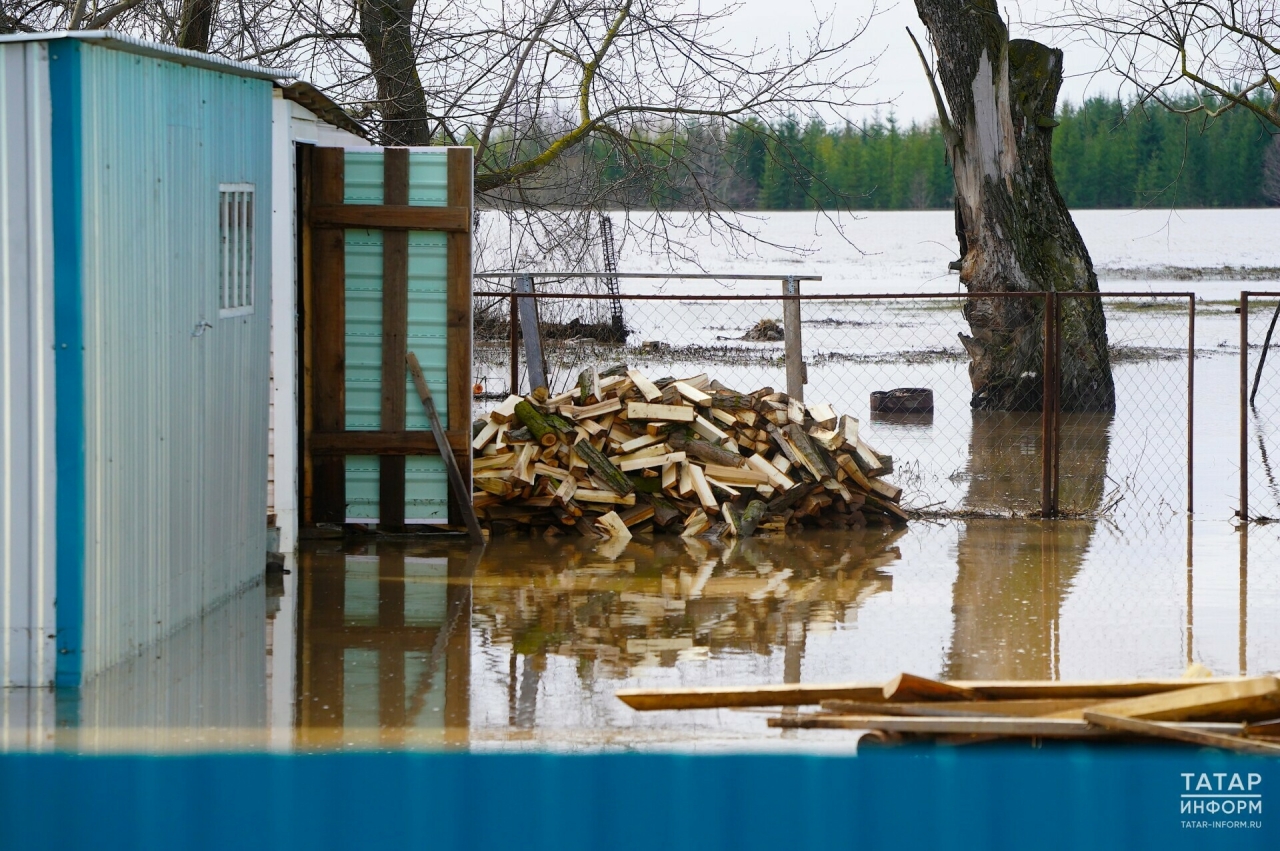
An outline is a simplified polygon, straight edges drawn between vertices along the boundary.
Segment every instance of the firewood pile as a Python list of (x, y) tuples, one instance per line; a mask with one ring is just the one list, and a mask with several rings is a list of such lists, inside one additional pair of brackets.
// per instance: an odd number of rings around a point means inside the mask
[(473, 505), (491, 534), (526, 531), (555, 536), (573, 530), (587, 536), (626, 538), (637, 532), (660, 531), (690, 536), (747, 537), (759, 532), (785, 532), (805, 525), (840, 528), (876, 523), (900, 524), (909, 516), (899, 505), (902, 491), (884, 478), (892, 471), (892, 457), (876, 452), (860, 437), (856, 418), (838, 415), (828, 404), (805, 404), (767, 387), (748, 394), (729, 389), (707, 377), (649, 379), (641, 371), (620, 366), (604, 371), (584, 370), (574, 390), (551, 397), (543, 387), (526, 397), (512, 395), (473, 426)]
[(1212, 678), (1201, 666), (1194, 665), (1183, 678), (1154, 680), (1066, 681), (939, 681), (904, 673), (882, 684), (802, 684), (738, 688), (630, 689), (617, 691), (617, 697), (636, 710), (730, 708), (773, 706), (818, 706), (818, 711), (793, 710), (768, 720), (770, 727), (859, 731), (882, 745), (924, 740), (952, 744), (1018, 739), (1161, 740), (1246, 753), (1280, 756), (1280, 681), (1274, 676)]

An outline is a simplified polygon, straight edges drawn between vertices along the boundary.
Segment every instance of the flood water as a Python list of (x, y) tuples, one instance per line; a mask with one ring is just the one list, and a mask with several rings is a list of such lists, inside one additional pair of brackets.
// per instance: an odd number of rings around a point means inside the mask
[[(420, 748), (602, 750), (853, 749), (854, 738), (839, 731), (770, 730), (767, 710), (636, 713), (613, 696), (618, 688), (886, 680), (902, 671), (947, 678), (1072, 679), (1178, 675), (1193, 661), (1221, 674), (1280, 672), (1280, 523), (1239, 528), (1231, 520), (1238, 484), (1238, 334), (1229, 289), (1280, 289), (1228, 269), (1196, 319), (1194, 521), (1187, 510), (1185, 314), (1129, 301), (1107, 315), (1113, 343), (1130, 353), (1114, 367), (1119, 401), (1115, 417), (1067, 417), (1062, 427), (1062, 504), (1090, 518), (1051, 521), (989, 516), (1025, 513), (1040, 505), (1039, 417), (969, 411), (963, 358), (897, 356), (956, 348), (957, 312), (883, 305), (868, 317), (855, 305), (815, 305), (805, 353), (814, 356), (810, 390), (863, 420), (873, 443), (899, 460), (894, 477), (917, 505), (942, 502), (952, 518), (887, 528), (755, 538), (738, 544), (642, 535), (625, 545), (564, 538), (501, 537), (480, 551), (440, 536), (375, 540), (307, 540), (287, 568), (74, 692), (0, 689), (0, 749), (137, 750)], [(1277, 211), (1192, 216), (1203, 233), (1241, 233), (1235, 254), (1215, 238), (1200, 254), (1142, 247), (1149, 223), (1114, 212), (1105, 261), (1127, 288), (1171, 287), (1168, 269), (1138, 280), (1155, 267), (1259, 265), (1258, 215), (1274, 224)], [(868, 388), (924, 385), (936, 389), (937, 411), (928, 421), (873, 421), (865, 409)], [(649, 336), (736, 333), (759, 318), (680, 305), (642, 330)], [(724, 365), (747, 386), (779, 378), (749, 363)], [(1280, 489), (1259, 478), (1260, 513), (1280, 514)], [(917, 236), (903, 239), (898, 276), (912, 273)], [(905, 213), (867, 218), (886, 235)], [(820, 360), (839, 346), (866, 357)], [(1108, 231), (1099, 212), (1081, 226)], [(1257, 440), (1276, 440), (1274, 417)]]

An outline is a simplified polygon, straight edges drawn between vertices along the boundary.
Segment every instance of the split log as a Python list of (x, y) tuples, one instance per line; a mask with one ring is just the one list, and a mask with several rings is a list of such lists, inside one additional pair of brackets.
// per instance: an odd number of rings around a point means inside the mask
[(626, 495), (632, 493), (634, 486), (630, 479), (626, 476), (605, 457), (603, 453), (586, 441), (582, 441), (574, 446), (574, 451), (606, 485), (620, 495)]
[(791, 443), (800, 460), (818, 481), (834, 476), (834, 472), (828, 465), (826, 460), (822, 457), (812, 441), (800, 425), (793, 423), (781, 431)]
[(734, 453), (703, 440), (689, 436), (685, 431), (675, 431), (670, 434), (668, 442), (673, 449), (683, 451), (708, 463), (724, 466), (741, 467), (747, 463), (741, 455)]
[(538, 411), (527, 401), (521, 401), (515, 405), (514, 412), (516, 416), (538, 442), (545, 447), (554, 446), (559, 440), (559, 432), (548, 423), (546, 417)]

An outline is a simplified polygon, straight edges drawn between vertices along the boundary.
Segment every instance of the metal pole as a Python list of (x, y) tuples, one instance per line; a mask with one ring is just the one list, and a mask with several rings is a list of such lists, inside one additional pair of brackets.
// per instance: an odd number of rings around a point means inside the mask
[(1188, 296), (1189, 305), (1188, 336), (1187, 410), (1187, 515), (1193, 514), (1194, 476), (1194, 417), (1195, 407), (1194, 403), (1195, 381), (1195, 330), (1196, 312), (1195, 295)]
[(510, 300), (509, 336), (510, 350), (510, 380), (508, 394), (519, 395), (519, 332), (518, 299), (513, 295)]
[(1239, 439), (1240, 467), (1240, 484), (1238, 517), (1247, 524), (1249, 518), (1248, 493), (1248, 461), (1247, 416), (1248, 362), (1248, 292), (1242, 292), (1240, 298), (1240, 336)]
[(797, 297), (800, 293), (799, 279), (795, 277), (783, 278), (783, 294), (794, 298), (783, 298), (785, 356), (787, 392), (790, 397), (803, 402), (804, 396), (805, 373), (801, 332), (801, 303)]
[[(536, 299), (532, 297), (518, 299), (521, 330), (523, 336), (527, 370), (531, 393), (539, 387), (549, 388), (536, 309)], [(526, 275), (515, 278), (515, 288), (517, 293), (533, 295), (533, 277)]]

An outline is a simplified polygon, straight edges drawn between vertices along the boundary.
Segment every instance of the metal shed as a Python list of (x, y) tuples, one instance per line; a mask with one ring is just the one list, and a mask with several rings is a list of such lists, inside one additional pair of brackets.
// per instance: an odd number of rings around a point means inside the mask
[(78, 685), (188, 624), (263, 575), (266, 506), (271, 255), (272, 71), (105, 33), (76, 33), (0, 37), (0, 547), (0, 685)]

